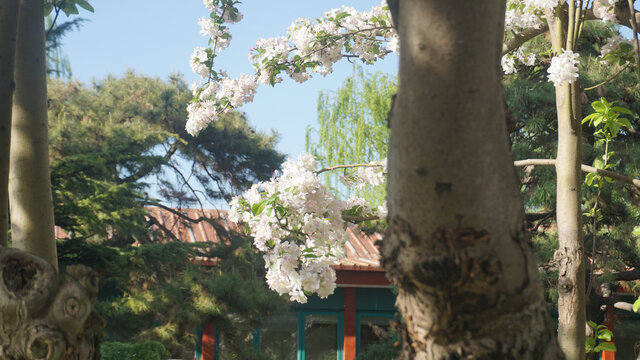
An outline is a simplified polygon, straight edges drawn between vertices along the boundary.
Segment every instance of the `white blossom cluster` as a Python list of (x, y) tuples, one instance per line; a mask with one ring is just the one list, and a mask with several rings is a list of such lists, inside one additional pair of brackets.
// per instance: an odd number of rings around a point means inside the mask
[(190, 134), (194, 135), (211, 122), (217, 120), (220, 115), (253, 99), (257, 85), (255, 77), (244, 74), (238, 79), (230, 79), (224, 71), (216, 72), (212, 70), (217, 51), (226, 49), (229, 45), (232, 37), (226, 24), (234, 23), (242, 20), (242, 15), (233, 5), (232, 0), (203, 0), (205, 7), (211, 11), (211, 18), (201, 18), (198, 22), (201, 28), (201, 34), (210, 38), (211, 48), (198, 47), (194, 49), (190, 61), (191, 68), (197, 74), (201, 76), (200, 84), (193, 84), (192, 89), (195, 100), (190, 103), (187, 108), (188, 114), (186, 129)]
[[(559, 5), (564, 3), (568, 0), (523, 0), (523, 2), (526, 6), (534, 9), (543, 10), (548, 10), (553, 9)], [(570, 0), (568, 1), (572, 1), (574, 0)]]
[(390, 52), (397, 52), (399, 47), (399, 39), (392, 25), (390, 14), (385, 2), (367, 11), (359, 12), (349, 6), (328, 11), (323, 18), (313, 21), (306, 19), (296, 19), (287, 30), (288, 36), (258, 40), (254, 49), (250, 52), (249, 57), (255, 68), (255, 75), (243, 75), (237, 80), (230, 80), (223, 71), (217, 72), (213, 70), (216, 52), (227, 48), (232, 38), (227, 25), (238, 21), (243, 17), (235, 7), (233, 0), (204, 0), (205, 7), (211, 11), (211, 19), (203, 18), (198, 21), (202, 34), (210, 38), (211, 48), (196, 48), (192, 54), (190, 63), (193, 71), (201, 76), (201, 81), (193, 86), (194, 99), (188, 109), (187, 130), (192, 136), (224, 113), (245, 103), (252, 101), (258, 84), (273, 85), (282, 81), (281, 72), (299, 82), (307, 81), (314, 72), (323, 75), (333, 72), (333, 64), (345, 56), (357, 58), (369, 63), (382, 58)]
[(536, 60), (536, 56), (533, 52), (525, 56), (521, 47), (515, 53), (511, 54), (507, 54), (502, 57), (501, 62), (503, 73), (507, 75), (517, 73), (516, 61), (522, 64), (527, 66), (531, 66), (535, 65)]
[(615, 5), (621, 0), (596, 0), (600, 3), (598, 5), (594, 4), (593, 8), (593, 12), (596, 17), (601, 19), (601, 20), (606, 22), (617, 23), (618, 21), (615, 14)]
[(553, 82), (556, 87), (560, 85), (565, 81), (572, 83), (579, 76), (577, 67), (579, 54), (571, 51), (565, 51), (563, 48), (563, 53), (552, 58), (550, 66), (548, 70), (549, 75), (548, 76), (549, 81)]
[(566, 2), (568, 0), (508, 0), (505, 15), (505, 29), (516, 33), (528, 28), (539, 28), (545, 23), (541, 18), (545, 10), (554, 8)]
[(309, 71), (324, 75), (331, 73), (333, 64), (343, 58), (343, 51), (351, 57), (356, 57), (368, 63), (384, 57), (389, 52), (398, 51), (398, 40), (397, 35), (391, 24), (391, 18), (385, 1), (368, 11), (359, 12), (351, 7), (344, 7), (327, 11), (322, 18), (314, 22), (308, 19), (300, 18), (294, 21), (287, 30), (288, 38), (260, 39), (249, 57), (256, 68), (259, 75), (259, 83), (270, 84), (281, 81), (278, 77), (280, 70), (272, 65), (276, 64), (290, 64), (284, 72), (300, 83), (311, 78)]
[[(256, 248), (265, 253), (264, 257), (267, 269), (267, 282), (270, 287), (281, 294), (288, 293), (292, 300), (306, 303), (306, 294), (317, 293), (321, 298), (331, 294), (335, 288), (335, 271), (330, 267), (345, 256), (344, 247), (348, 237), (345, 230), (346, 224), (342, 217), (343, 212), (358, 206), (366, 209), (366, 205), (363, 199), (352, 198), (346, 201), (335, 198), (322, 184), (316, 172), (317, 163), (312, 155), (305, 153), (298, 157), (297, 161), (288, 160), (283, 165), (282, 174), (268, 181), (256, 184), (250, 189), (231, 201), (230, 220), (247, 224), (251, 232)], [(378, 174), (369, 170), (361, 173), (361, 180), (379, 184), (385, 180)], [(378, 213), (386, 215), (386, 206), (376, 210), (367, 209), (366, 214)]]
[(539, 28), (543, 23), (539, 16), (533, 12), (522, 9), (517, 8), (509, 9), (505, 12), (505, 30), (519, 31), (522, 29), (535, 28)]

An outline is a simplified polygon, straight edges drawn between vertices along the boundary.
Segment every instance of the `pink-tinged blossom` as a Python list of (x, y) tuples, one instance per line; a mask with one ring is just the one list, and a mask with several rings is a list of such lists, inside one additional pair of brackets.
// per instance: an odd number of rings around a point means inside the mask
[(550, 66), (548, 70), (549, 75), (548, 76), (549, 81), (553, 82), (556, 87), (560, 85), (565, 81), (571, 83), (578, 78), (578, 68), (576, 65), (580, 62), (577, 60), (580, 54), (563, 50), (563, 53), (552, 58)]

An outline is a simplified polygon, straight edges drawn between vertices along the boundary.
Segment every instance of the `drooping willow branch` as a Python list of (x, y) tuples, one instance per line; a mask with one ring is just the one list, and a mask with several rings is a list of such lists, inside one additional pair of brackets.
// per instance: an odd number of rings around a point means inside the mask
[[(613, 172), (608, 170), (600, 169), (587, 165), (582, 164), (581, 169), (583, 172), (599, 174), (634, 186), (640, 189), (640, 179), (637, 179)], [(556, 166), (556, 159), (527, 159), (525, 160), (519, 160), (514, 162), (515, 167), (534, 166)]]

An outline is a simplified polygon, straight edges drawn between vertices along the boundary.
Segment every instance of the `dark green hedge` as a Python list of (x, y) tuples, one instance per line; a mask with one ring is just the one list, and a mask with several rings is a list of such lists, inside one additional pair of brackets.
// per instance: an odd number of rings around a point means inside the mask
[(156, 341), (146, 341), (148, 342), (134, 344), (130, 343), (114, 342), (104, 342), (101, 347), (102, 360), (169, 360), (170, 354), (161, 343)]

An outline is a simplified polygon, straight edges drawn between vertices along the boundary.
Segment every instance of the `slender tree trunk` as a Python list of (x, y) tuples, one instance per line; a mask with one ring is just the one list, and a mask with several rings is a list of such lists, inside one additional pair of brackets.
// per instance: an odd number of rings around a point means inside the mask
[(49, 171), (46, 70), (43, 0), (21, 0), (18, 27), (18, 42), (16, 48), (15, 73), (15, 89), (13, 103), (9, 184), (9, 190), (13, 247), (35, 254), (49, 261), (57, 268), (57, 258), (54, 234), (53, 207)]
[(567, 359), (583, 360), (585, 355), (585, 329), (586, 319), (585, 308), (586, 304), (585, 265), (582, 230), (581, 191), (581, 173), (580, 169), (582, 153), (582, 146), (580, 112), (579, 86), (577, 82), (570, 85), (566, 84), (556, 89), (556, 99), (558, 111), (558, 150), (556, 166), (557, 180), (557, 195), (556, 214), (558, 234), (559, 252), (558, 306), (559, 318), (558, 339)]
[(519, 193), (519, 186), (510, 152), (502, 99), (500, 64), (505, 1), (421, 0), (401, 0), (397, 21), (401, 44), (398, 94), (392, 110), (388, 184), (389, 230), (382, 249), (383, 264), (399, 290), (396, 304), (405, 321), (400, 330), (404, 340), (401, 359), (546, 359), (561, 358), (543, 295), (531, 244), (524, 229), (524, 212)]
[[(558, 147), (556, 161), (557, 187), (556, 215), (559, 249), (558, 310), (559, 314), (558, 337), (561, 348), (568, 360), (581, 360), (585, 359), (586, 290), (581, 206), (582, 202), (581, 187), (582, 141), (580, 88), (579, 81), (571, 83), (565, 82), (556, 88), (556, 102), (558, 121)], [(568, 28), (577, 28), (568, 26), (572, 18), (566, 14), (564, 7), (558, 7), (554, 13), (547, 13), (552, 42), (555, 54), (560, 54), (564, 50), (573, 50), (573, 42), (567, 39), (573, 36)]]
[(18, 18), (19, 0), (5, 0), (0, 3), (0, 246), (8, 247), (8, 205), (9, 153), (10, 149), (12, 104), (12, 100), (14, 88), (14, 69), (16, 38)]

